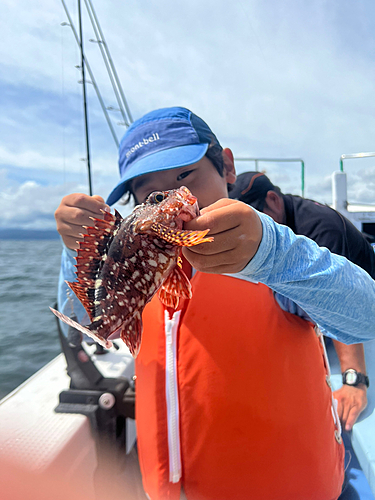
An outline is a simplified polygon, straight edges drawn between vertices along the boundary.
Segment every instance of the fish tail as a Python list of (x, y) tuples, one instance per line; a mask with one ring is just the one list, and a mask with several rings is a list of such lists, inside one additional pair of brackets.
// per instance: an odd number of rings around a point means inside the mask
[(112, 347), (112, 342), (108, 340), (104, 339), (96, 334), (88, 328), (81, 325), (62, 313), (50, 307), (50, 310), (62, 321), (72, 327), (87, 335), (99, 344), (108, 349), (108, 348)]

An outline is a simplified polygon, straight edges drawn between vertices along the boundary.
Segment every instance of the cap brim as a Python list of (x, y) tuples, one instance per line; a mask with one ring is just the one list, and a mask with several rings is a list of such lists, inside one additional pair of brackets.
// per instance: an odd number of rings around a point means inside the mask
[(209, 144), (191, 144), (157, 152), (143, 158), (129, 167), (126, 171), (117, 185), (109, 195), (106, 201), (107, 205), (112, 205), (118, 201), (123, 195), (125, 191), (125, 184), (130, 180), (143, 175), (150, 173), (163, 171), (177, 168), (196, 163), (206, 154)]

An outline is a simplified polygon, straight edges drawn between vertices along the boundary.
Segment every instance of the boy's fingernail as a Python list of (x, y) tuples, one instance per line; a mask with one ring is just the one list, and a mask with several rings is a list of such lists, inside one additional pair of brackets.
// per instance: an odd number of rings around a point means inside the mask
[(110, 213), (111, 211), (111, 209), (107, 204), (104, 209), (105, 211)]

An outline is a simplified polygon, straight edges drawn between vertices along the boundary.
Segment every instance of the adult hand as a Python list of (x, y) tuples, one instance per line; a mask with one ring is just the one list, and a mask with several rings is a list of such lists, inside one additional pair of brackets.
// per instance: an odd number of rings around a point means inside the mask
[(367, 406), (367, 390), (364, 385), (354, 386), (349, 386), (344, 384), (341, 388), (334, 392), (333, 394), (338, 403), (338, 413), (342, 426), (345, 431), (350, 431), (360, 414)]
[(93, 226), (93, 222), (90, 217), (101, 219), (104, 217), (102, 210), (110, 210), (103, 198), (97, 195), (91, 196), (80, 193), (74, 193), (63, 198), (55, 213), (55, 217), (57, 226), (57, 230), (60, 234), (66, 246), (71, 249), (78, 249), (79, 245), (79, 241), (83, 241), (83, 234), (87, 232), (82, 226)]
[(259, 246), (262, 236), (262, 226), (259, 216), (251, 207), (239, 201), (228, 199), (222, 199), (201, 210), (201, 215), (184, 225), (184, 229), (191, 230), (201, 230), (210, 229), (208, 236), (214, 236), (214, 242), (205, 243), (192, 247), (184, 247), (182, 250), (185, 257), (195, 269), (208, 273), (235, 273), (241, 271), (254, 256)]

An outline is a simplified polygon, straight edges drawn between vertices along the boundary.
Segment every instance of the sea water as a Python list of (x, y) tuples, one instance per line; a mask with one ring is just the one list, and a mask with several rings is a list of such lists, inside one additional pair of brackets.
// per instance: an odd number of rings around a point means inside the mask
[(61, 352), (57, 331), (56, 320), (49, 307), (56, 303), (58, 278), (62, 246), (60, 240), (0, 240), (0, 399), (15, 388), (48, 362)]

